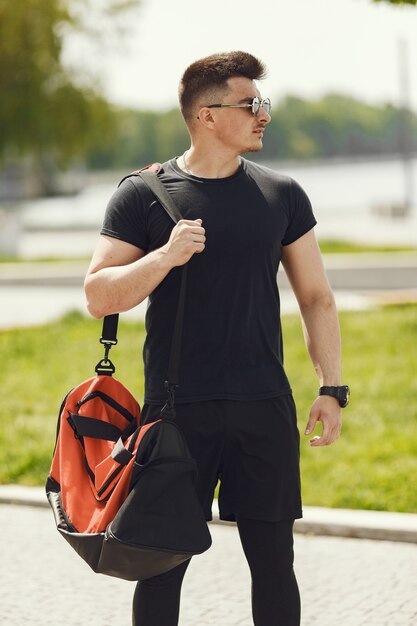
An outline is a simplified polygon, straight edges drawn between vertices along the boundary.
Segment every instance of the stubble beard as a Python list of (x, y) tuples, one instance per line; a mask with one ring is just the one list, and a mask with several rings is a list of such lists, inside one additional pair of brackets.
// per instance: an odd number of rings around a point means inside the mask
[(263, 145), (262, 141), (259, 141), (258, 145), (254, 146), (256, 145), (252, 144), (241, 152), (241, 154), (255, 152), (259, 152), (263, 149)]

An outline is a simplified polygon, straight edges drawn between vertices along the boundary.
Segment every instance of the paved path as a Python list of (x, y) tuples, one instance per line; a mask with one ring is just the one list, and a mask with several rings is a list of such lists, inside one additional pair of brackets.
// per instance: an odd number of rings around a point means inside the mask
[[(55, 528), (51, 511), (46, 509), (0, 504), (0, 623), (9, 626), (128, 626), (130, 622), (130, 606), (135, 584), (93, 574), (59, 535)], [(408, 543), (295, 535), (296, 569), (303, 602), (302, 626), (415, 626), (417, 622), (416, 582), (417, 578), (417, 545)], [(250, 607), (250, 584), (248, 572), (234, 524), (212, 524), (213, 547), (206, 553), (194, 558), (184, 582), (180, 626), (251, 626)]]
[[(408, 289), (417, 289), (417, 253), (415, 252), (386, 253), (325, 254), (323, 259), (330, 282), (334, 290), (357, 290), (364, 291)], [(63, 261), (44, 263), (35, 262), (1, 263), (0, 268), (0, 284), (5, 285), (51, 287), (73, 286), (82, 288), (83, 281), (90, 262), (86, 261)], [(289, 289), (289, 283), (281, 266), (278, 276), (279, 285), (285, 289)]]
[[(0, 312), (0, 328), (44, 323), (57, 318), (70, 310), (79, 310), (86, 313), (85, 300), (82, 284), (88, 265), (88, 261), (80, 262), (33, 263), (20, 263), (0, 264), (0, 300), (2, 304)], [(417, 255), (412, 253), (385, 255), (381, 254), (325, 255), (325, 263), (339, 310), (359, 310), (384, 302), (404, 302), (417, 301)], [(280, 287), (281, 309), (283, 315), (298, 312), (298, 306), (283, 271), (279, 271), (278, 280)], [(146, 314), (147, 301), (123, 315), (128, 318), (143, 319)]]

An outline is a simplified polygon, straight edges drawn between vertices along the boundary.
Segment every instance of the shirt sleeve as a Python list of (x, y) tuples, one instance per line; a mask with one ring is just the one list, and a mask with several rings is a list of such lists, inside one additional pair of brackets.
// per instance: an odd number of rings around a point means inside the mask
[(100, 234), (113, 237), (131, 244), (146, 251), (149, 244), (146, 225), (146, 219), (144, 207), (142, 200), (135, 186), (130, 179), (126, 179), (118, 188), (112, 196), (107, 206)]
[(294, 180), (290, 178), (289, 197), (289, 223), (283, 241), (283, 245), (289, 245), (305, 234), (315, 226), (317, 222), (314, 216), (311, 203), (306, 193), (300, 185)]

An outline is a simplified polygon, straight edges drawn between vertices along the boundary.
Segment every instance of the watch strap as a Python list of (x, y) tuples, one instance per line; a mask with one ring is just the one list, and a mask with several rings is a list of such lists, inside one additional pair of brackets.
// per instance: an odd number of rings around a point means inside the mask
[(341, 386), (321, 386), (319, 389), (319, 394), (320, 396), (324, 395), (328, 395), (337, 399), (340, 405), (343, 409), (347, 405), (349, 400), (350, 390), (346, 384)]

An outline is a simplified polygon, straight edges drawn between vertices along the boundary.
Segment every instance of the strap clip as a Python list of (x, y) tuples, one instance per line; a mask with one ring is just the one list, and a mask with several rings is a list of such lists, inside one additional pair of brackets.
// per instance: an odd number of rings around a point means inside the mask
[(174, 408), (175, 400), (175, 389), (179, 386), (176, 384), (169, 383), (169, 381), (165, 381), (164, 386), (167, 392), (167, 399), (165, 404), (161, 410), (161, 418), (168, 420), (175, 420), (175, 406)]

